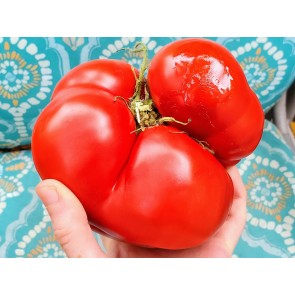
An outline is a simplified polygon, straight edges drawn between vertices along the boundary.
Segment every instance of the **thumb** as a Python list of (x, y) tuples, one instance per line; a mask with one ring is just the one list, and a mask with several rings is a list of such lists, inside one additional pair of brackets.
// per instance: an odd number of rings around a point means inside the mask
[(60, 244), (68, 257), (105, 257), (96, 240), (88, 223), (87, 216), (83, 207), (79, 201), (70, 190), (61, 183), (55, 180), (49, 179), (43, 181), (36, 186), (36, 191), (42, 201), (46, 207), (52, 222), (54, 232), (57, 240)]

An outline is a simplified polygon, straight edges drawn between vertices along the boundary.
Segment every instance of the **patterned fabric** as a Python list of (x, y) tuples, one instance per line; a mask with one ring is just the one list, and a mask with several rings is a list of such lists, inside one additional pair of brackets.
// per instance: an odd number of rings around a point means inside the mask
[(49, 101), (53, 88), (64, 73), (64, 69), (61, 65), (61, 56), (53, 46), (50, 38), (46, 40), (45, 38), (0, 38), (0, 148), (7, 148), (21, 144), (26, 144), (30, 143), (32, 130), (36, 118)]
[[(242, 161), (238, 166), (248, 192), (247, 211), (247, 224), (234, 253), (234, 257), (295, 257), (295, 234), (293, 225), (295, 217), (294, 199), (295, 193), (295, 158), (276, 128), (272, 123), (266, 121), (262, 140), (255, 152)], [(65, 254), (54, 238), (51, 221), (46, 210), (36, 194), (34, 189), (40, 179), (33, 165), (30, 151), (6, 153), (0, 154), (0, 257), (65, 257)], [(99, 240), (99, 235), (95, 237)]]
[(239, 62), (247, 78), (249, 84), (260, 100), (265, 111), (269, 110), (292, 83), (295, 77), (295, 38), (261, 38), (218, 38), (214, 40), (229, 49), (234, 56)]
[(0, 249), (0, 257), (63, 257), (65, 256), (58, 243), (55, 241), (49, 216), (42, 203), (35, 192), (35, 187), (39, 181), (39, 177), (34, 167), (30, 151), (23, 151), (21, 152), (16, 152), (0, 154)]
[(266, 121), (262, 140), (256, 150), (249, 156), (239, 163), (239, 170), (245, 184), (248, 193), (247, 206), (248, 211), (247, 216), (247, 224), (239, 243), (234, 253), (240, 257), (295, 257), (295, 230), (293, 225), (295, 217), (295, 156), (290, 149), (274, 125)]
[[(36, 119), (42, 110), (49, 102), (53, 89), (60, 78), (71, 69), (81, 63), (98, 58), (106, 58), (123, 59), (138, 67), (141, 60), (138, 54), (128, 52), (120, 49), (128, 47), (132, 48), (138, 40), (147, 44), (150, 59), (163, 46), (177, 39), (168, 37), (140, 38), (123, 38), (119, 37), (87, 38), (82, 37), (72, 38), (6, 38), (0, 37), (0, 148), (7, 148), (30, 143), (33, 125)], [(295, 76), (295, 38), (210, 38), (222, 44), (230, 50), (240, 63), (251, 86), (258, 96), (265, 111), (271, 108), (282, 94), (291, 84)]]

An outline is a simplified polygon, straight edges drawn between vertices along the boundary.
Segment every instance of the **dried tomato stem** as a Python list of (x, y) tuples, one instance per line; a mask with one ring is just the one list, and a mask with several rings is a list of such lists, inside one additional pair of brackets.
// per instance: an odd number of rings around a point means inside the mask
[(136, 81), (135, 90), (133, 95), (130, 100), (130, 104), (129, 108), (133, 114), (138, 124), (136, 131), (143, 131), (147, 127), (157, 126), (166, 122), (173, 122), (185, 125), (189, 123), (190, 119), (186, 122), (182, 122), (178, 121), (172, 117), (161, 117), (157, 111), (150, 96), (145, 77), (145, 73), (149, 66), (148, 51), (147, 46), (142, 42), (136, 42), (134, 49), (126, 48), (121, 49), (123, 50), (127, 50), (132, 53), (140, 53), (142, 56), (142, 62), (140, 68), (138, 78), (135, 72), (134, 68), (132, 68), (135, 76)]
[[(143, 59), (140, 68), (138, 78), (136, 75), (136, 81), (135, 90), (134, 94), (131, 99), (130, 108), (132, 112), (135, 117), (140, 129), (147, 127), (156, 120), (159, 115), (154, 110), (153, 102), (150, 98), (149, 91), (148, 91), (145, 77), (145, 73), (148, 68), (149, 64), (148, 55), (148, 50), (146, 45), (142, 42), (136, 42), (134, 49), (129, 49), (130, 52), (135, 53), (141, 53)], [(151, 121), (146, 120), (151, 118)]]
[(142, 86), (145, 82), (145, 78), (144, 75), (149, 65), (148, 56), (148, 52), (147, 48), (145, 44), (141, 42), (137, 42), (139, 43), (136, 43), (135, 48), (130, 52), (138, 53), (142, 53), (143, 59), (140, 67), (139, 76), (136, 81), (136, 84), (135, 91), (133, 99), (136, 101), (140, 101), (141, 100)]

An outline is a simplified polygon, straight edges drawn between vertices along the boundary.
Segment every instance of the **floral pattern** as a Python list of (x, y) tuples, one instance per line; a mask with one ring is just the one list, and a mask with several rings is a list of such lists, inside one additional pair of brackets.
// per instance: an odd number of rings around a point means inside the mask
[[(32, 124), (43, 108), (49, 102), (52, 91), (58, 80), (62, 77), (63, 71), (54, 71), (52, 66), (59, 68), (60, 64), (59, 57), (54, 50), (45, 50), (47, 46), (45, 38), (0, 38), (0, 39), (0, 136), (0, 148), (7, 148), (23, 144), (29, 144), (31, 139)], [(11, 126), (10, 131), (7, 131), (7, 125)]]
[(262, 140), (256, 150), (239, 164), (239, 170), (245, 184), (248, 193), (247, 206), (247, 224), (239, 243), (235, 251), (237, 256), (244, 257), (257, 257), (261, 256), (280, 257), (295, 257), (295, 243), (294, 239), (295, 235), (293, 224), (295, 219), (295, 156), (288, 147), (281, 139), (277, 130), (271, 123), (266, 121)]
[(260, 37), (258, 38), (219, 38), (220, 43), (227, 47), (239, 62), (245, 74), (249, 84), (260, 100), (265, 111), (269, 110), (280, 97), (283, 92), (287, 89), (294, 79), (295, 71), (295, 38), (274, 38)]
[[(37, 64), (33, 65), (28, 63), (15, 51), (9, 51), (10, 43), (6, 41), (4, 47), (7, 51), (0, 56), (0, 95), (4, 98), (12, 99), (13, 104), (17, 106), (21, 97), (28, 95), (29, 90), (39, 85), (39, 81), (41, 80), (40, 75)], [(51, 78), (49, 75), (49, 79)]]
[(60, 246), (54, 238), (51, 222), (47, 211), (38, 197), (35, 192), (35, 186), (39, 183), (40, 179), (34, 167), (30, 151), (6, 153), (0, 154), (0, 253), (0, 257), (66, 257)]

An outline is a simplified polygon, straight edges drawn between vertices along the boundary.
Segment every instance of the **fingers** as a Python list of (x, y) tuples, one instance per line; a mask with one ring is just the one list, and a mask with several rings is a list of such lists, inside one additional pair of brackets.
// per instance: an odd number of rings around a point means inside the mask
[(36, 191), (42, 201), (46, 207), (51, 218), (54, 232), (57, 240), (60, 244), (68, 257), (104, 257), (104, 254), (98, 245), (88, 223), (87, 216), (84, 209), (79, 201), (70, 190), (66, 188), (63, 184), (55, 180), (45, 180), (36, 187)]
[(228, 172), (232, 179), (234, 186), (234, 198), (232, 206), (227, 219), (216, 235), (216, 237), (221, 238), (225, 244), (229, 253), (232, 253), (237, 244), (240, 237), (244, 228), (246, 220), (246, 203), (247, 195), (246, 190), (238, 170), (237, 167), (233, 166), (228, 169)]

